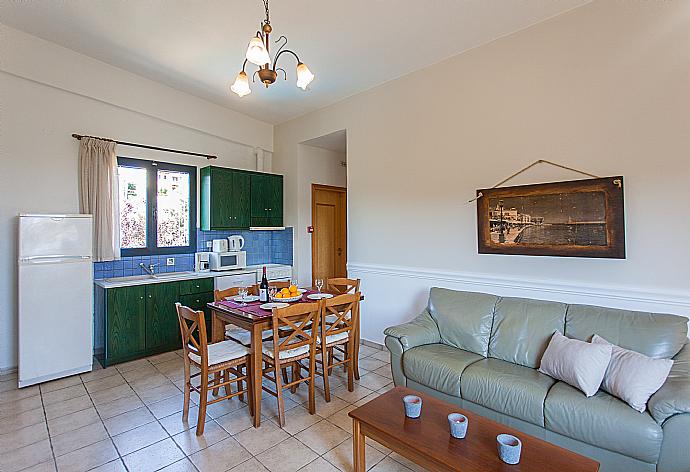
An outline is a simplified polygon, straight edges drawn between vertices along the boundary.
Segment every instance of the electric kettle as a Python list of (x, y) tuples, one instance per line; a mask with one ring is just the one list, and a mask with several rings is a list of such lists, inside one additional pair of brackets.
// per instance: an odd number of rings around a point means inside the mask
[(234, 235), (227, 238), (228, 240), (228, 251), (239, 251), (243, 248), (245, 241), (243, 237), (238, 235)]

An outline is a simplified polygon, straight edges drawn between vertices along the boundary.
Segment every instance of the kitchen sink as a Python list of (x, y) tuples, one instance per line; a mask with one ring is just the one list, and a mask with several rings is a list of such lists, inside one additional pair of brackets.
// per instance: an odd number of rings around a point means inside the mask
[(152, 275), (147, 274), (141, 275), (124, 277), (108, 278), (103, 280), (110, 282), (120, 282), (124, 283), (151, 280), (156, 280), (174, 278), (184, 278), (195, 273), (191, 271), (178, 271), (180, 272), (159, 273)]

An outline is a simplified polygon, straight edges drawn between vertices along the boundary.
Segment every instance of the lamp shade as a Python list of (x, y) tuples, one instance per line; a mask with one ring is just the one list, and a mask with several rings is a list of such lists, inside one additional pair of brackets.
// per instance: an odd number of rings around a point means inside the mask
[(247, 75), (243, 70), (237, 76), (234, 82), (230, 88), (235, 93), (240, 97), (242, 97), (251, 93), (251, 89), (250, 89)]
[(314, 78), (314, 74), (310, 71), (306, 65), (300, 62), (297, 66), (297, 79), (296, 84), (300, 89), (306, 90), (306, 87), (312, 82)]
[(246, 59), (250, 62), (258, 66), (262, 66), (270, 62), (270, 57), (266, 48), (261, 38), (256, 36), (250, 40), (246, 54)]

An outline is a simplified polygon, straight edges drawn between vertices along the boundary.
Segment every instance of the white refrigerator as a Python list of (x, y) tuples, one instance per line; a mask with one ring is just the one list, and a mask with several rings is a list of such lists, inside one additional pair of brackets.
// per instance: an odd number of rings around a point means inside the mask
[(91, 370), (93, 351), (93, 278), (92, 255), (92, 215), (47, 215), (21, 214), (19, 218), (18, 237), (18, 385), (23, 387)]

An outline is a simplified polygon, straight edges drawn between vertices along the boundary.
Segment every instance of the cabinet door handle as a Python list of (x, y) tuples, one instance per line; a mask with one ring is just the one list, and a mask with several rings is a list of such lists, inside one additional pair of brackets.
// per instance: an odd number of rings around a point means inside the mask
[(143, 300), (144, 298), (144, 296), (141, 296), (140, 299)]
[(200, 303), (200, 300), (198, 299), (197, 298), (196, 303)]
[(148, 295), (148, 298), (152, 298), (152, 295)]
[(200, 288), (200, 285), (196, 285), (196, 288)]

